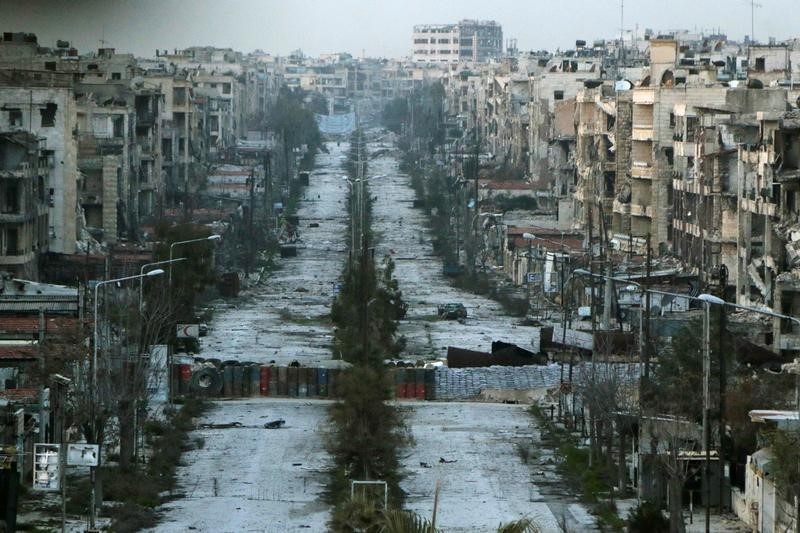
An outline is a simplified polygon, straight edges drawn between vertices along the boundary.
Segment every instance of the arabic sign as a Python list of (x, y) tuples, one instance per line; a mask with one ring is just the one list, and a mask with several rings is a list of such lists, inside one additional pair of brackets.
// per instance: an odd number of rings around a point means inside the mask
[(99, 445), (93, 444), (69, 444), (67, 448), (67, 466), (83, 466), (94, 467), (99, 465)]
[(60, 445), (56, 444), (34, 444), (33, 489), (45, 491), (58, 491), (60, 488), (61, 468), (60, 459)]
[(537, 283), (542, 281), (542, 274), (538, 272), (530, 272), (526, 274), (526, 283)]

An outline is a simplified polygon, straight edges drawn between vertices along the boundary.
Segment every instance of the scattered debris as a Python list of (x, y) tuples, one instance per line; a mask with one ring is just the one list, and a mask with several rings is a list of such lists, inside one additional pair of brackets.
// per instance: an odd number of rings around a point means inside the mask
[(271, 421), (264, 424), (264, 428), (269, 429), (277, 429), (282, 427), (286, 424), (284, 419), (279, 419), (277, 420)]
[(457, 460), (446, 460), (445, 458), (441, 457), (440, 456), (439, 462), (444, 464), (448, 464), (457, 462)]
[(233, 422), (229, 423), (209, 423), (197, 425), (199, 429), (220, 429), (241, 428), (244, 426), (239, 422)]

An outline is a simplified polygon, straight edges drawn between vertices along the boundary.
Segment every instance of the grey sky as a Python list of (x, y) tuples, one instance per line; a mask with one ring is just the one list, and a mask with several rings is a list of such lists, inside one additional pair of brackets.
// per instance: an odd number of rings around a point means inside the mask
[[(170, 49), (196, 45), (211, 45), (248, 51), (259, 48), (271, 53), (284, 54), (298, 48), (311, 55), (327, 52), (347, 51), (357, 55), (399, 57), (410, 53), (411, 32), (413, 24), (454, 22), (462, 18), (496, 19), (503, 26), (504, 38), (517, 38), (519, 48), (525, 50), (574, 46), (574, 40), (618, 36), (620, 23), (619, 0), (280, 0), (0, 0), (0, 30), (5, 31), (27, 31), (37, 33), (41, 44), (51, 45), (59, 38), (68, 40), (83, 52), (98, 47), (103, 34), (108, 46), (146, 56), (153, 56), (155, 48)], [(677, 29), (720, 29), (731, 37), (740, 39), (751, 31), (750, 0), (626, 0), (624, 28)], [(763, 42), (769, 35), (782, 39), (800, 34), (800, 3), (796, 0), (758, 0), (762, 7), (755, 10), (755, 36)]]

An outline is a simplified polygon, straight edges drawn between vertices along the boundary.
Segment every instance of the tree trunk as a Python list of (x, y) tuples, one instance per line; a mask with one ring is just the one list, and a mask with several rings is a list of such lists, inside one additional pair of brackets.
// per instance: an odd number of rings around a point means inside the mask
[(124, 469), (130, 467), (133, 457), (135, 433), (134, 428), (134, 410), (135, 402), (127, 399), (118, 401), (118, 413), (120, 437), (120, 454), (119, 461), (120, 467)]
[(677, 476), (671, 475), (668, 482), (669, 498), (670, 524), (670, 533), (684, 533), (685, 531), (682, 502), (682, 480)]
[(621, 427), (619, 433), (618, 465), (618, 489), (621, 495), (623, 494), (626, 488), (627, 484), (626, 459), (626, 428)]

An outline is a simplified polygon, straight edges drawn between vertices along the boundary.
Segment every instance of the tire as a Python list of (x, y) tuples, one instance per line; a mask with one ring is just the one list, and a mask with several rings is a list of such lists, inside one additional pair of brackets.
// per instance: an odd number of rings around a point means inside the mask
[(219, 373), (215, 368), (206, 366), (196, 371), (192, 375), (190, 383), (190, 390), (198, 396), (207, 397), (214, 397), (219, 396), (222, 390), (223, 382), (222, 378)]

